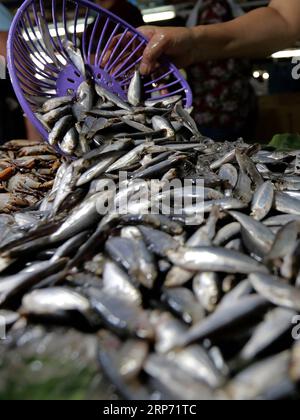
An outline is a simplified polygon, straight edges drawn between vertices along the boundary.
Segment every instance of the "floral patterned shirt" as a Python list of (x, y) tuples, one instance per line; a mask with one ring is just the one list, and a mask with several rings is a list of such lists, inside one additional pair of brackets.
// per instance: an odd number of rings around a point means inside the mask
[[(252, 87), (250, 83), (251, 67), (247, 60), (235, 59), (228, 59), (219, 61), (209, 61), (198, 64), (191, 67), (189, 73), (190, 81), (194, 96), (194, 116), (198, 124), (210, 127), (225, 128), (229, 128), (238, 131), (244, 126), (255, 104), (255, 95)], [(229, 4), (226, 0), (204, 0), (204, 7), (200, 13), (198, 25), (219, 23), (232, 20), (233, 16), (231, 8)]]

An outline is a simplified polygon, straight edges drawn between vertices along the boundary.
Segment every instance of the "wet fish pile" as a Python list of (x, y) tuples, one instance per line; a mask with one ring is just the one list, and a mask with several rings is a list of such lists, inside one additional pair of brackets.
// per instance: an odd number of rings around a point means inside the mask
[[(138, 73), (129, 91), (130, 110), (102, 90), (101, 106), (81, 123), (82, 142), (79, 137), (68, 152), (81, 148), (78, 160), (63, 163), (57, 173), (52, 190), (41, 202), (39, 207), (10, 215), (0, 215), (1, 242), (0, 255), (0, 316), (5, 318), (12, 336), (32, 323), (61, 324), (96, 334), (99, 343), (98, 358), (105, 373), (123, 397), (130, 399), (270, 399), (297, 398), (300, 375), (300, 345), (291, 335), (300, 310), (300, 261), (299, 257), (300, 197), (300, 178), (295, 174), (296, 154), (260, 150), (259, 145), (248, 145), (242, 142), (218, 144), (201, 136), (194, 122), (177, 97), (141, 105), (137, 87)], [(175, 179), (189, 179), (195, 186), (199, 179), (205, 180), (202, 189), (204, 201), (196, 204), (196, 208), (183, 207), (183, 214), (146, 214), (153, 202), (170, 195), (170, 204), (181, 191), (174, 189), (166, 191), (163, 186)], [(111, 121), (111, 113), (120, 113), (111, 132), (99, 129), (98, 120)], [(157, 189), (155, 196), (140, 197), (141, 189), (155, 179)], [(200, 192), (192, 186), (182, 191), (185, 197), (194, 198)], [(55, 138), (62, 147), (61, 127), (70, 126), (61, 122), (53, 130), (61, 134)], [(59, 99), (43, 105), (44, 112), (64, 101)], [(119, 171), (127, 171), (128, 179), (119, 182)], [(112, 180), (118, 184), (115, 193), (110, 188)], [(121, 211), (126, 196), (127, 212)], [(83, 102), (90, 96), (82, 93)], [(109, 112), (109, 106), (119, 108)]]
[[(85, 80), (79, 85), (77, 92), (71, 91), (69, 95), (62, 97), (52, 97), (48, 100), (44, 97), (32, 96), (28, 98), (31, 104), (35, 104), (35, 115), (49, 134), (48, 139), (50, 144), (58, 149), (66, 156), (74, 156), (79, 157), (104, 144), (109, 139), (117, 137), (121, 139), (129, 134), (134, 134), (135, 144), (143, 143), (146, 133), (149, 140), (155, 138), (157, 142), (175, 138), (175, 132), (180, 126), (180, 120), (186, 113), (183, 109), (179, 110), (179, 115), (174, 115), (174, 121), (172, 125), (162, 120), (161, 116), (169, 114), (171, 106), (181, 100), (181, 96), (166, 95), (165, 99), (152, 99), (143, 101), (141, 76), (138, 70), (134, 71), (128, 90), (128, 101), (123, 100), (122, 98), (96, 83), (89, 75), (80, 52), (69, 42), (65, 42), (65, 48), (78, 71), (84, 76)], [(190, 130), (198, 135), (197, 128), (192, 120), (188, 119), (187, 123)]]
[(60, 158), (53, 149), (46, 144), (39, 141), (19, 140), (13, 140), (8, 142), (0, 147), (0, 213), (9, 213), (24, 207), (32, 206), (42, 199), (48, 191), (52, 188), (54, 179), (57, 171), (61, 163)]

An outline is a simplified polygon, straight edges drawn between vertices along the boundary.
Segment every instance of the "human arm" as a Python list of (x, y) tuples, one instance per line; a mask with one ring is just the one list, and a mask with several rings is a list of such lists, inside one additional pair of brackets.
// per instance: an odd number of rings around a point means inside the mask
[(264, 57), (276, 51), (290, 46), (300, 38), (300, 0), (272, 0), (268, 7), (256, 9), (243, 16), (224, 23), (208, 25), (201, 25), (194, 28), (173, 28), (141, 27), (140, 31), (149, 39), (149, 44), (145, 50), (141, 67), (141, 72), (146, 74), (152, 71), (158, 58), (163, 54), (167, 54), (179, 67), (185, 67), (201, 61), (234, 57)]
[(5, 57), (6, 57), (6, 50), (7, 36), (8, 36), (7, 32), (0, 32), (0, 56)]

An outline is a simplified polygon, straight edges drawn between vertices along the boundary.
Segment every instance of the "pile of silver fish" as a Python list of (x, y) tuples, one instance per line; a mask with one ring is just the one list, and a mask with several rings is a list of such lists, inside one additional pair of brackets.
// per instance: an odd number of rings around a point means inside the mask
[(61, 162), (60, 158), (54, 150), (44, 142), (32, 140), (12, 140), (1, 146), (0, 147), (0, 213), (10, 213), (19, 209), (34, 205), (39, 202), (52, 187), (57, 170), (60, 166)]
[[(73, 156), (80, 157), (94, 149), (106, 143), (109, 138), (122, 138), (122, 135), (134, 134), (135, 143), (142, 143), (147, 133), (147, 139), (156, 138), (156, 141), (174, 138), (177, 131), (181, 124), (182, 117), (186, 117), (183, 109), (173, 116), (173, 125), (162, 120), (161, 116), (167, 115), (172, 111), (170, 107), (181, 100), (181, 96), (166, 95), (165, 99), (155, 98), (143, 101), (142, 80), (139, 71), (135, 70), (125, 81), (128, 85), (127, 101), (104, 87), (97, 84), (88, 73), (80, 50), (75, 48), (71, 42), (65, 41), (65, 48), (71, 60), (84, 79), (75, 93), (73, 89), (67, 91), (67, 95), (62, 97), (50, 97), (47, 101), (45, 97), (31, 96), (27, 98), (34, 107), (36, 117), (48, 133), (48, 140), (50, 145), (55, 147), (66, 156)], [(197, 128), (193, 120), (189, 118), (186, 122), (189, 128), (194, 134), (199, 135)], [(43, 38), (47, 39), (47, 33), (45, 29)], [(51, 55), (55, 56), (54, 50)]]
[[(83, 82), (77, 95), (80, 101), (70, 103), (70, 98), (51, 99), (43, 104), (40, 118), (46, 123), (54, 123), (58, 115), (49, 118), (53, 108), (60, 116), (49, 136), (51, 144), (57, 144), (68, 154), (78, 154), (78, 159), (63, 162), (58, 171), (52, 189), (37, 206), (9, 215), (0, 214), (0, 315), (9, 328), (8, 337), (18, 336), (33, 324), (41, 324), (53, 329), (59, 324), (96, 336), (99, 344), (97, 353), (102, 369), (122, 397), (127, 399), (230, 400), (299, 398), (300, 360), (299, 324), (300, 302), (300, 260), (299, 256), (300, 202), (300, 179), (297, 175), (297, 153), (262, 150), (258, 145), (249, 145), (240, 140), (234, 143), (217, 143), (202, 137), (188, 111), (184, 109), (178, 97), (144, 103), (140, 100), (138, 72), (129, 89), (129, 101), (125, 103), (100, 87), (96, 87), (100, 102), (96, 108), (92, 108), (89, 90), (95, 87), (89, 82)], [(188, 207), (180, 214), (149, 213), (153, 199), (157, 200), (166, 194), (163, 186), (174, 179), (189, 179), (192, 185), (182, 193), (192, 199), (200, 192), (194, 186), (203, 179), (202, 192), (205, 201), (197, 204), (197, 216)], [(154, 181), (157, 186), (157, 196), (140, 198), (140, 189)], [(85, 117), (70, 129), (70, 107)], [(98, 208), (112, 201), (114, 206), (101, 213)], [(130, 201), (126, 212), (122, 212), (124, 194)], [(127, 171), (128, 179), (119, 182), (119, 171)], [(168, 193), (173, 200), (179, 192), (172, 188)], [(118, 185), (114, 193), (109, 187), (112, 181)], [(60, 112), (65, 106), (69, 110), (64, 117)]]

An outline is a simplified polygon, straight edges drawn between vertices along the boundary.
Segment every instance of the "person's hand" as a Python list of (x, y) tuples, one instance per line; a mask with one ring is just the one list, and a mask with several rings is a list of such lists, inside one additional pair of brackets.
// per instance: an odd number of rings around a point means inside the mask
[(6, 57), (6, 49), (8, 34), (7, 32), (0, 32), (0, 56)]
[(141, 74), (146, 75), (150, 74), (156, 67), (157, 61), (163, 54), (167, 55), (178, 67), (185, 68), (195, 62), (195, 46), (193, 29), (187, 28), (176, 28), (172, 27), (168, 28), (164, 28), (152, 26), (144, 26), (137, 29), (149, 40), (149, 43), (144, 51), (143, 58), (140, 68)]

